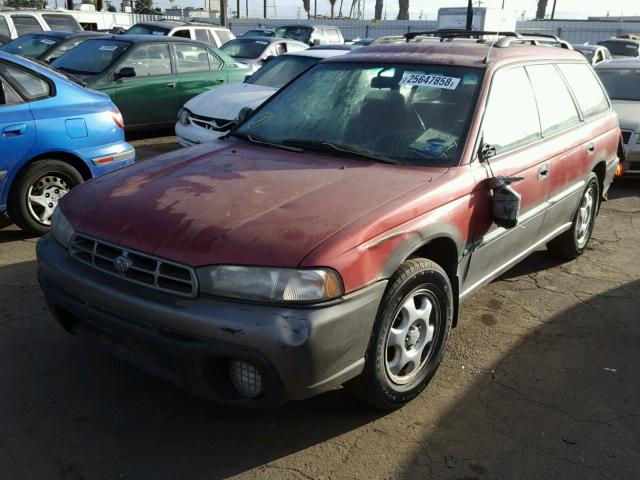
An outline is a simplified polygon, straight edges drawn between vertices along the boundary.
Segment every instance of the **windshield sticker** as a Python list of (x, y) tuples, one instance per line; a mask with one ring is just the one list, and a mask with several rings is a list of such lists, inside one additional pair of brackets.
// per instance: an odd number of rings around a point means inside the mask
[(111, 45), (103, 45), (99, 47), (99, 50), (104, 51), (113, 51), (117, 49), (118, 47), (119, 46)]
[(165, 34), (165, 32), (161, 31), (154, 31), (153, 30), (152, 35), (157, 35), (161, 36)]
[(40, 42), (44, 44), (50, 45), (54, 45), (56, 42), (54, 40), (48, 39), (41, 39)]
[(262, 41), (256, 41), (255, 43), (263, 45), (266, 45), (270, 42)]
[(454, 90), (456, 89), (461, 80), (460, 78), (444, 76), (443, 75), (417, 74), (405, 72), (399, 84), (401, 85), (426, 87), (435, 88)]

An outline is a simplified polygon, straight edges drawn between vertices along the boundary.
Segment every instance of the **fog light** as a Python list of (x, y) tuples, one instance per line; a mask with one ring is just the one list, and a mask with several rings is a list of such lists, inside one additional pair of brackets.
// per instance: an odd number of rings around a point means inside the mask
[(257, 397), (262, 392), (263, 388), (262, 376), (254, 365), (244, 360), (231, 360), (229, 364), (229, 371), (231, 382), (241, 395), (251, 398)]

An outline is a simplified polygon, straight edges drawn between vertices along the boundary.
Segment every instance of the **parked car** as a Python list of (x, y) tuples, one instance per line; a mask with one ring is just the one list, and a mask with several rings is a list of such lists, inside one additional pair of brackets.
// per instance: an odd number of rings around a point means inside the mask
[(289, 25), (275, 28), (275, 36), (281, 38), (287, 38), (299, 41), (305, 43), (310, 46), (325, 44), (340, 44), (344, 43), (344, 38), (339, 28), (334, 26), (312, 25)]
[(4, 51), (8, 53), (38, 60), (49, 63), (59, 57), (64, 53), (86, 40), (107, 35), (102, 33), (86, 31), (79, 32), (65, 31), (48, 31), (46, 32), (40, 32), (24, 35), (0, 47), (0, 51)]
[(107, 95), (84, 88), (70, 79), (42, 65), (0, 51), (0, 149), (0, 213), (8, 212), (12, 220), (21, 228), (33, 234), (42, 234), (49, 230), (52, 214), (61, 198), (71, 189), (84, 181), (133, 162), (136, 152), (124, 139), (122, 116)]
[(304, 50), (308, 48), (306, 44), (294, 40), (271, 37), (241, 37), (231, 41), (222, 46), (220, 50), (239, 61), (250, 66), (254, 72), (263, 65), (267, 59), (289, 52), (296, 52)]
[(596, 65), (596, 70), (608, 93), (614, 108), (618, 115), (626, 157), (623, 163), (623, 174), (640, 174), (640, 59), (618, 59)]
[(145, 35), (118, 35), (87, 40), (52, 63), (54, 67), (80, 77), (92, 88), (109, 94), (122, 113), (128, 128), (140, 128), (174, 126), (179, 109), (191, 98), (205, 91), (227, 84), (241, 82), (251, 70), (208, 44), (176, 37)]
[(252, 29), (245, 32), (241, 35), (239, 36), (244, 37), (272, 37), (276, 34), (274, 29)]
[(53, 11), (20, 9), (21, 10), (6, 10), (0, 11), (0, 44), (7, 43), (13, 39), (23, 35), (35, 32), (57, 30), (82, 31), (83, 29), (74, 17), (68, 14)]
[(319, 45), (308, 48), (311, 50), (336, 50), (349, 51), (357, 49), (363, 47), (355, 44), (336, 44), (328, 45)]
[(583, 54), (591, 64), (591, 65), (595, 65), (603, 61), (607, 61), (612, 59), (611, 53), (609, 51), (606, 47), (600, 45), (578, 44), (572, 44), (573, 48)]
[(571, 50), (515, 43), (507, 37), (494, 42), (418, 42), (370, 47), (320, 62), (283, 88), (251, 114), (228, 137), (146, 161), (76, 189), (63, 199), (51, 235), (38, 243), (39, 279), (52, 313), (69, 332), (98, 339), (100, 345), (157, 374), (205, 396), (240, 405), (274, 405), (289, 400), (309, 397), (344, 384), (347, 391), (377, 408), (394, 410), (417, 396), (431, 380), (441, 360), (461, 301), (545, 244), (551, 254), (570, 260), (585, 252), (600, 204), (618, 165), (619, 130), (617, 118), (597, 77), (582, 55)]
[(633, 39), (613, 37), (599, 42), (598, 45), (606, 47), (610, 52), (613, 58), (627, 58), (629, 57), (636, 58), (640, 57), (640, 41)]
[(131, 35), (147, 35), (170, 36), (192, 39), (208, 43), (218, 48), (229, 41), (234, 39), (235, 35), (227, 28), (206, 23), (186, 22), (181, 21), (163, 20), (164, 21), (145, 22), (137, 23), (124, 32), (124, 34)]
[(318, 50), (314, 47), (305, 51), (285, 54), (272, 59), (242, 83), (226, 86), (203, 93), (188, 101), (179, 113), (175, 129), (176, 135), (180, 144), (186, 147), (212, 141), (229, 132), (236, 123), (238, 115), (243, 108), (255, 108), (272, 96), (275, 92), (307, 69), (322, 60), (347, 53), (346, 51), (326, 50)]

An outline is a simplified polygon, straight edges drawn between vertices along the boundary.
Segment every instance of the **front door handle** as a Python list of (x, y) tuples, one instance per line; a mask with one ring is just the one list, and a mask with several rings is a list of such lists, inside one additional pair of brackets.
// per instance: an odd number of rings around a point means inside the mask
[(2, 136), (5, 137), (14, 137), (23, 135), (26, 131), (27, 126), (25, 125), (27, 124), (20, 124), (16, 125), (11, 125), (4, 128), (2, 132)]
[(595, 144), (592, 142), (588, 144), (586, 150), (588, 155), (590, 155), (594, 153), (595, 149)]
[(165, 88), (170, 89), (172, 89), (176, 87), (176, 83), (174, 82), (170, 83), (167, 83), (165, 86)]
[(225, 83), (225, 79), (221, 78), (217, 78), (219, 79), (216, 79), (216, 83)]
[(538, 180), (541, 180), (547, 178), (549, 174), (550, 170), (548, 163), (544, 163), (539, 166), (538, 175)]

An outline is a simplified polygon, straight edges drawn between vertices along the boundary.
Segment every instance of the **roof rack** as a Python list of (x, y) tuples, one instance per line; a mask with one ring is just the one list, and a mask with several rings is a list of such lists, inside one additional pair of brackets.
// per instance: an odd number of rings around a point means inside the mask
[(514, 37), (520, 35), (515, 32), (503, 31), (504, 32), (494, 31), (478, 31), (470, 30), (448, 29), (440, 29), (442, 30), (415, 32), (409, 32), (403, 35), (407, 42), (412, 40), (419, 36), (431, 36), (443, 38), (471, 38), (489, 35), (514, 36)]
[(516, 37), (504, 37), (497, 41), (494, 46), (498, 48), (503, 48), (511, 46), (512, 43), (529, 44), (538, 46), (541, 45), (546, 45), (553, 44), (558, 46), (563, 49), (574, 50), (571, 44), (567, 41), (560, 39), (554, 35), (546, 34), (539, 34), (536, 33), (532, 34), (519, 35)]
[(503, 48), (511, 45), (511, 43), (528, 43), (532, 45), (541, 45), (553, 43), (558, 45), (562, 48), (569, 49), (573, 49), (569, 42), (563, 40), (552, 34), (538, 33), (533, 33), (521, 34), (516, 32), (504, 31), (486, 31), (464, 30), (454, 30), (442, 30), (418, 32), (409, 32), (403, 35), (407, 43), (419, 36), (427, 36), (440, 37), (441, 41), (446, 39), (457, 38), (479, 38), (485, 36), (498, 36), (503, 37), (493, 44), (496, 47)]

